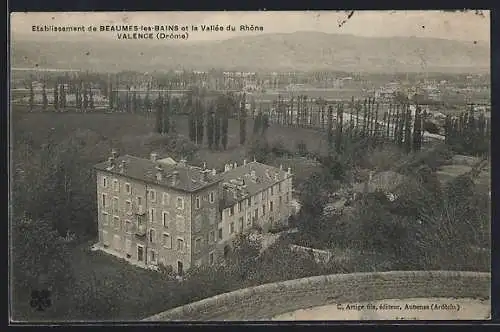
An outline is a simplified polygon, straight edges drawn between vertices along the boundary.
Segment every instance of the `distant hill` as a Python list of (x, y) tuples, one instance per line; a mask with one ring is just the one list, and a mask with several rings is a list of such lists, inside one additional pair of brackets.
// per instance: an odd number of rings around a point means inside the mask
[(475, 44), (451, 40), (409, 37), (373, 38), (315, 32), (296, 32), (287, 34), (266, 34), (249, 37), (239, 37), (221, 41), (173, 43), (154, 41), (132, 41), (93, 39), (83, 39), (68, 41), (43, 38), (29, 40), (13, 37), (11, 52), (11, 63), (13, 67), (31, 67), (37, 64), (41, 67), (56, 67), (103, 71), (135, 70), (144, 71), (177, 69), (182, 67), (203, 70), (214, 68), (248, 70), (329, 70), (371, 72), (419, 72), (424, 70), (449, 73), (464, 72), (489, 72), (490, 62), (490, 52), (489, 45), (479, 42)]

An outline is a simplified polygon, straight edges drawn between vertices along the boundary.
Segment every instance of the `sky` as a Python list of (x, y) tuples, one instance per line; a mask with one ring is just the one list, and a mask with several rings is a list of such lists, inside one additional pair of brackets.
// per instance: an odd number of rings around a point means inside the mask
[[(188, 30), (188, 41), (218, 40), (241, 36), (269, 33), (286, 33), (298, 31), (313, 31), (371, 37), (407, 36), (439, 38), (472, 42), (479, 41), (490, 43), (490, 11), (482, 11), (483, 15), (476, 15), (474, 11), (462, 12), (420, 11), (357, 11), (347, 20), (347, 12), (331, 11), (290, 11), (276, 12), (270, 11), (236, 12), (219, 11), (217, 12), (91, 12), (69, 13), (12, 13), (11, 18), (11, 26), (12, 38), (40, 38), (47, 37), (59, 39), (80, 38), (83, 34), (90, 38), (106, 38), (117, 39), (117, 32), (32, 32), (32, 25), (74, 26), (78, 25), (99, 27), (101, 25), (142, 25), (146, 26), (178, 24), (189, 28), (193, 25), (218, 25), (223, 26), (232, 25), (236, 27), (236, 32), (205, 32)], [(264, 32), (241, 32), (238, 27), (243, 24), (263, 27)]]

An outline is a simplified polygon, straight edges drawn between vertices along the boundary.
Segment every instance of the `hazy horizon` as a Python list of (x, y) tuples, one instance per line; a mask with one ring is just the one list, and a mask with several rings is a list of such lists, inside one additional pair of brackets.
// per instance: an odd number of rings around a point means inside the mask
[[(86, 27), (92, 25), (97, 27), (101, 25), (188, 25), (214, 25), (225, 26), (229, 24), (237, 27), (236, 32), (215, 32), (189, 31), (188, 42), (224, 40), (244, 36), (253, 36), (265, 34), (304, 32), (318, 32), (366, 37), (409, 37), (446, 39), (467, 42), (486, 42), (489, 46), (490, 36), (490, 20), (489, 11), (482, 11), (483, 15), (478, 15), (474, 11), (460, 12), (426, 11), (357, 11), (348, 19), (348, 12), (332, 11), (287, 11), (279, 12), (273, 11), (233, 12), (220, 11), (218, 12), (128, 12), (28, 13), (19, 12), (11, 14), (11, 34), (15, 39), (52, 38), (59, 40), (66, 40), (83, 37), (102, 40), (116, 39), (116, 32), (44, 32), (32, 31), (32, 25), (75, 26), (82, 25)], [(241, 32), (238, 29), (241, 24), (262, 26), (265, 31)], [(168, 43), (184, 43), (187, 41), (168, 41)]]

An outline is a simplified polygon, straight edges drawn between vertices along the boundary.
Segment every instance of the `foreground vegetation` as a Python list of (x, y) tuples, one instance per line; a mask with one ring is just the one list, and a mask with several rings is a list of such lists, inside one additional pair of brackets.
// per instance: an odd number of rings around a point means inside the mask
[[(251, 118), (246, 122), (248, 138), (242, 146), (239, 120), (228, 119), (227, 149), (211, 149), (195, 143), (190, 136), (189, 117), (172, 116), (168, 133), (157, 133), (158, 118), (144, 114), (50, 114), (13, 112), (14, 216), (13, 222), (14, 312), (15, 319), (139, 319), (170, 308), (228, 291), (258, 284), (321, 274), (381, 270), (428, 269), (489, 270), (489, 253), (480, 249), (489, 248), (489, 198), (486, 191), (475, 187), (473, 173), (458, 177), (443, 188), (436, 179), (436, 170), (448, 161), (454, 152), (445, 145), (411, 152), (403, 146), (367, 137), (334, 136), (303, 128), (286, 128), (270, 124), (266, 131), (256, 130)], [(333, 249), (349, 254), (341, 260), (335, 259), (325, 266), (316, 264), (311, 256), (293, 253), (287, 248), (295, 239), (283, 237), (259, 256), (260, 243), (247, 237), (237, 238), (228, 265), (189, 270), (186, 280), (180, 283), (169, 275), (139, 269), (101, 253), (90, 252), (88, 248), (96, 237), (95, 176), (91, 166), (106, 159), (111, 148), (117, 148), (120, 152), (145, 157), (152, 151), (170, 155), (175, 159), (186, 158), (193, 164), (206, 162), (209, 167), (221, 168), (225, 162), (252, 158), (275, 165), (292, 166), (302, 208), (295, 220), (301, 242), (312, 246)], [(331, 194), (347, 184), (366, 180), (366, 170), (393, 170), (408, 177), (396, 202), (390, 202), (379, 192), (363, 195), (353, 205), (352, 213), (339, 216), (325, 216), (321, 213)], [(42, 288), (52, 288), (53, 306), (40, 314), (29, 307), (29, 291)], [(342, 141), (342, 149), (329, 148), (331, 141)]]

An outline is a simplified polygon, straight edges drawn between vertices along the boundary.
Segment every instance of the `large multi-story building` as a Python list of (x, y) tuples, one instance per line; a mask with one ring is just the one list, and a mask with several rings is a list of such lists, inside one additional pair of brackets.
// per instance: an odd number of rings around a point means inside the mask
[(222, 173), (189, 165), (183, 160), (177, 162), (170, 158), (158, 159), (158, 154), (152, 153), (150, 160), (127, 155), (119, 156), (113, 151), (107, 161), (96, 165), (97, 179), (98, 220), (99, 237), (98, 248), (142, 267), (155, 267), (159, 264), (173, 267), (174, 271), (181, 275), (193, 265), (212, 264), (226, 253), (232, 239), (238, 233), (247, 231), (257, 226), (265, 230), (276, 224), (286, 222), (291, 213), (292, 176), (290, 169), (286, 171), (256, 162), (245, 163), (239, 167), (235, 164), (227, 165)]

